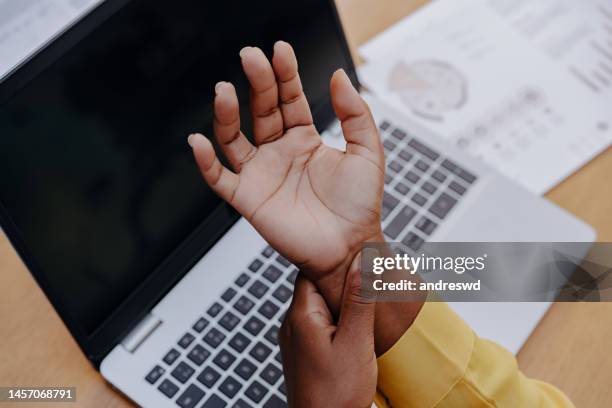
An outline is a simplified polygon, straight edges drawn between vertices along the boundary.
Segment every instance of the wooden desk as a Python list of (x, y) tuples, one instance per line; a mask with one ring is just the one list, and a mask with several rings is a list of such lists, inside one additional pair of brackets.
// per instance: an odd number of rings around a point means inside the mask
[[(77, 386), (77, 402), (76, 406), (128, 407), (132, 404), (110, 387), (90, 365), (5, 238), (0, 235), (0, 385), (43, 386)], [(612, 304), (556, 304), (550, 310), (519, 354), (519, 364), (526, 374), (552, 383), (564, 390), (578, 407), (595, 407), (612, 406), (612, 394), (609, 390), (612, 379)], [(547, 197), (597, 228), (600, 241), (612, 241), (612, 150), (608, 149), (579, 172), (550, 192)], [(410, 12), (426, 0), (337, 0), (340, 11), (352, 49)]]

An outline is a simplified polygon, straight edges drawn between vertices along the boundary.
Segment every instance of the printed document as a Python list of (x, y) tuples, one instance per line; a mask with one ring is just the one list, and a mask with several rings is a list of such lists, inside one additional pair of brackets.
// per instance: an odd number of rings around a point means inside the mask
[(608, 147), (612, 141), (612, 2), (604, 0), (436, 0), (373, 39), (359, 50), (367, 61), (359, 71), (361, 81), (370, 90), (420, 124), (438, 133), (457, 146), (489, 164), (534, 192), (542, 195)]

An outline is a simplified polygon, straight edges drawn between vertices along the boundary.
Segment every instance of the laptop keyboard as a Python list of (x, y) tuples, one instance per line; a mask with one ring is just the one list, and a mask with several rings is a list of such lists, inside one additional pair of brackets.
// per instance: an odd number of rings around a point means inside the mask
[[(144, 377), (146, 381), (181, 408), (245, 408), (259, 406), (266, 408), (286, 407), (286, 393), (278, 344), (278, 332), (291, 298), (298, 270), (288, 261), (268, 246), (245, 269), (235, 280), (176, 341)], [(417, 251), (457, 205), (477, 180), (476, 176), (388, 121), (382, 121), (379, 126), (387, 160), (382, 215), (383, 229), (388, 240), (402, 243), (408, 251)]]
[(383, 198), (382, 221), (384, 234), (389, 241), (400, 242), (406, 252), (417, 252), (428, 239), (444, 221), (450, 213), (466, 195), (468, 191), (477, 181), (477, 176), (448, 158), (402, 129), (394, 126), (385, 119), (379, 125), (386, 159), (385, 189)]
[(279, 328), (293, 293), (293, 285), (298, 273), (297, 269), (270, 247), (266, 247), (258, 257), (245, 267), (245, 271), (238, 275), (233, 284), (194, 321), (190, 329), (182, 335), (145, 377), (146, 381), (157, 388), (160, 393), (183, 408), (197, 408), (249, 407), (262, 406), (268, 408), (286, 407), (286, 394), (277, 337)]

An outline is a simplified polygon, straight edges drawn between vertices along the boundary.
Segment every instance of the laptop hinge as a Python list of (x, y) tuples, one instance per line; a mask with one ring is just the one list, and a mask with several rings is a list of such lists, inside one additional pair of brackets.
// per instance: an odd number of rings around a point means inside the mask
[(143, 342), (163, 323), (161, 319), (149, 313), (148, 315), (144, 317), (141, 321), (124, 339), (121, 344), (129, 353), (134, 353)]

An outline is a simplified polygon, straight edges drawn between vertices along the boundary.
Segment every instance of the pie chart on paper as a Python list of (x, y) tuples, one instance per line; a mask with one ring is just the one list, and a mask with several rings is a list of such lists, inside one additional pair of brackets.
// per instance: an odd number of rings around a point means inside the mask
[(399, 96), (400, 100), (416, 115), (434, 121), (443, 121), (445, 115), (464, 106), (467, 100), (467, 81), (464, 75), (448, 63), (434, 60), (423, 60), (410, 63), (400, 61), (392, 69), (388, 78), (388, 88)]

